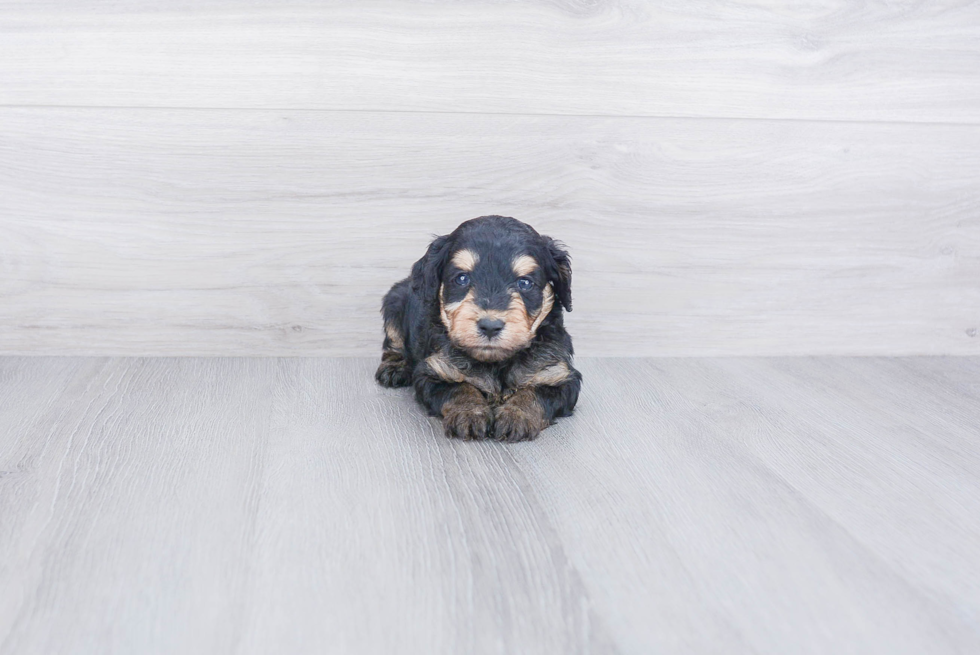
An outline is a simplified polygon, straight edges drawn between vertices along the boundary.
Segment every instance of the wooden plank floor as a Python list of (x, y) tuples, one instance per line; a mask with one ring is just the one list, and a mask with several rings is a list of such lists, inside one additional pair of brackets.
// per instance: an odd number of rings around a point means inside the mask
[(382, 390), (372, 381), (373, 359), (232, 359), (1, 358), (0, 368), (0, 653), (98, 653), (980, 653), (980, 358), (583, 359), (586, 387), (578, 411), (529, 444), (449, 442), (403, 390)]

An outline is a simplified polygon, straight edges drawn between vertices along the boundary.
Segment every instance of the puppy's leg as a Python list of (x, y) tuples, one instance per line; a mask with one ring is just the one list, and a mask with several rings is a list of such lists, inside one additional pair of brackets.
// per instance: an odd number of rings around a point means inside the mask
[(461, 383), (456, 386), (447, 402), (442, 407), (443, 424), (446, 435), (452, 438), (460, 438), (466, 440), (487, 438), (492, 428), (493, 410), (481, 392), (468, 383)]
[(457, 383), (448, 382), (428, 376), (417, 376), (414, 384), (417, 398), (429, 411), (430, 415), (442, 417), (445, 432), (448, 437), (467, 440), (486, 438), (492, 428), (493, 411), (485, 397), (477, 388), (467, 382)]
[(383, 300), (382, 309), (384, 320), (385, 338), (383, 344), (382, 360), (376, 372), (376, 380), (384, 387), (399, 387), (410, 386), (412, 379), (412, 367), (408, 357), (405, 336), (403, 332), (405, 305), (410, 288), (407, 280), (403, 280), (392, 287)]
[(493, 439), (510, 442), (534, 439), (539, 433), (553, 422), (555, 418), (570, 415), (576, 403), (581, 385), (581, 374), (569, 366), (567, 375), (559, 384), (531, 386), (519, 388), (502, 404), (495, 410)]
[(539, 400), (535, 388), (523, 388), (517, 390), (501, 405), (496, 408), (494, 416), (494, 427), (493, 438), (502, 441), (514, 442), (533, 439), (550, 424), (550, 420), (546, 413), (544, 404)]
[(404, 355), (392, 350), (385, 350), (382, 355), (382, 360), (376, 372), (375, 378), (382, 386), (389, 387), (405, 387), (411, 385), (411, 368), (406, 362)]
[(541, 386), (536, 388), (537, 395), (545, 410), (545, 414), (552, 419), (571, 415), (578, 398), (582, 382), (582, 376), (576, 369), (569, 367), (570, 374), (567, 380), (556, 386)]

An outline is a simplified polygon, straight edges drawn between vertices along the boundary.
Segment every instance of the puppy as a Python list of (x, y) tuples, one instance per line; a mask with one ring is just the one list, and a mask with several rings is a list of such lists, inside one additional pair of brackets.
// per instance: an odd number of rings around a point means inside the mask
[(571, 312), (571, 270), (569, 256), (559, 243), (536, 232), (532, 227), (511, 217), (486, 216), (463, 222), (453, 233), (435, 238), (407, 278), (395, 284), (384, 297), (382, 310), (385, 334), (381, 364), (376, 373), (377, 382), (386, 387), (414, 386), (417, 400), (434, 416), (441, 416), (447, 436), (465, 439), (490, 438), (503, 441), (532, 440), (557, 417), (569, 415), (576, 404), (583, 376), (572, 366), (573, 342), (563, 326), (563, 308)]

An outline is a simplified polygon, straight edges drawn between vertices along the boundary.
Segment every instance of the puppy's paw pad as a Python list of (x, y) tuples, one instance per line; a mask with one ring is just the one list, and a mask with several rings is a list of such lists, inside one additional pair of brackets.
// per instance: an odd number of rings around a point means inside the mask
[(466, 408), (452, 409), (445, 414), (443, 421), (446, 435), (451, 438), (457, 438), (465, 440), (482, 439), (486, 438), (490, 432), (492, 423), (492, 412), (488, 406), (482, 407), (471, 407)]
[(412, 371), (406, 364), (389, 361), (383, 361), (379, 366), (376, 372), (375, 377), (378, 383), (385, 387), (403, 387), (411, 385), (412, 381)]
[(535, 414), (530, 413), (519, 407), (510, 406), (505, 404), (497, 410), (494, 420), (494, 431), (493, 438), (499, 441), (510, 442), (516, 442), (534, 439), (544, 427), (541, 418)]

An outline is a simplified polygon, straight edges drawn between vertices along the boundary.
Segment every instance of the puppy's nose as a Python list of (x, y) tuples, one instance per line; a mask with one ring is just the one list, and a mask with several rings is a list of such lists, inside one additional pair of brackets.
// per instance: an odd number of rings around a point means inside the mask
[(482, 318), (477, 322), (477, 326), (480, 332), (489, 339), (495, 338), (503, 329), (505, 325), (504, 321), (499, 319), (486, 318)]

